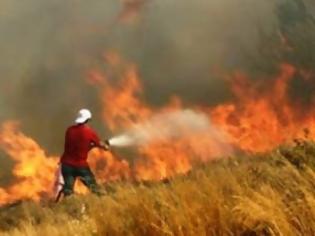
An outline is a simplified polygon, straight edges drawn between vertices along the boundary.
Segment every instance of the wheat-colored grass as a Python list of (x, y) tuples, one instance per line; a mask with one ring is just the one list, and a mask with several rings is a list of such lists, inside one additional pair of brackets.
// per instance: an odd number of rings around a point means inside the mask
[(283, 147), (266, 154), (242, 156), (221, 160), (197, 167), (185, 176), (178, 176), (166, 182), (154, 183), (117, 183), (107, 186), (108, 194), (100, 198), (92, 195), (84, 196), (74, 196), (64, 200), (60, 204), (48, 203), (37, 204), (32, 202), (23, 202), (14, 206), (5, 207), (0, 210), (0, 229), (3, 235), (17, 236), (50, 235), (60, 236), (103, 235), (241, 235), (315, 235), (315, 144), (310, 143), (301, 143), (294, 147)]

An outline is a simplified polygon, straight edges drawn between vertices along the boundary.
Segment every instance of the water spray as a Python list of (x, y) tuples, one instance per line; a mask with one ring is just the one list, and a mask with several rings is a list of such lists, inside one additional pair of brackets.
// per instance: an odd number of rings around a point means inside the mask
[(136, 124), (129, 129), (122, 133), (109, 139), (108, 141), (111, 146), (123, 147), (144, 145), (150, 143), (154, 141), (159, 141), (163, 140), (183, 137), (204, 132), (210, 132), (213, 137), (219, 137), (219, 133), (214, 127), (211, 123), (209, 119), (205, 114), (198, 112), (193, 111), (189, 109), (179, 110), (155, 115), (148, 120), (140, 124)]

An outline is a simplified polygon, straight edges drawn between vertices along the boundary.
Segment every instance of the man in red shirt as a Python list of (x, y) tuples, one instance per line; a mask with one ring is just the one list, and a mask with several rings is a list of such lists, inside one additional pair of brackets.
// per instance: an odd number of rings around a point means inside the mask
[(64, 182), (62, 191), (65, 196), (71, 195), (73, 192), (74, 185), (76, 178), (81, 178), (80, 179), (90, 190), (92, 192), (99, 195), (101, 194), (100, 189), (96, 182), (95, 178), (88, 165), (87, 160), (88, 154), (90, 150), (96, 147), (105, 150), (109, 150), (109, 143), (100, 141), (99, 137), (93, 129), (86, 124), (91, 120), (92, 116), (91, 112), (87, 109), (83, 109), (79, 111), (79, 112), (77, 117), (75, 121), (75, 125), (71, 126), (67, 129), (65, 137), (65, 141), (64, 152), (61, 158), (61, 171)]

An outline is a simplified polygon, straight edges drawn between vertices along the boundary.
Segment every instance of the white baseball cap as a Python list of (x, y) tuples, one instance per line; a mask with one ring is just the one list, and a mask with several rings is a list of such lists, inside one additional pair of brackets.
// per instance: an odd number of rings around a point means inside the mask
[(84, 123), (88, 120), (92, 118), (92, 113), (87, 109), (81, 109), (78, 113), (76, 120), (75, 118), (75, 123), (80, 124)]

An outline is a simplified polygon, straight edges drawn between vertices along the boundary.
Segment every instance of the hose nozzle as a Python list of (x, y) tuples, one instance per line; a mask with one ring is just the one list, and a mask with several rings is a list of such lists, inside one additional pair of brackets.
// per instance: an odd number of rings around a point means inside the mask
[(104, 140), (104, 146), (106, 150), (109, 150), (110, 148), (110, 144), (109, 140), (105, 139), (107, 140)]

